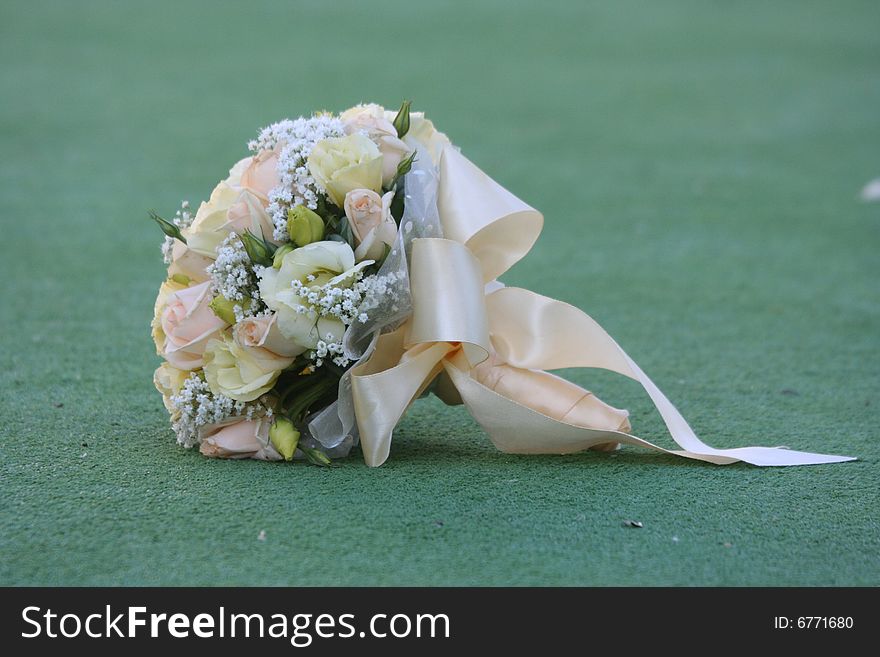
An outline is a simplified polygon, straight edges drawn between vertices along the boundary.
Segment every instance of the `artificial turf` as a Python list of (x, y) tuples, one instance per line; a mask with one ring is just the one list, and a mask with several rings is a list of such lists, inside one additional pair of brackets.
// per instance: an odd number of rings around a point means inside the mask
[[(880, 585), (878, 393), (880, 205), (860, 202), (861, 185), (880, 174), (880, 10), (876, 2), (457, 3), (59, 2), (0, 1), (0, 190), (2, 286), (0, 308), (0, 584), (477, 585)], [(497, 452), (464, 410), (429, 399), (416, 403), (396, 432), (389, 463), (369, 470), (356, 452), (336, 468), (210, 460), (176, 446), (151, 377), (157, 362), (148, 327), (163, 268), (149, 208), (171, 214), (181, 199), (203, 200), (262, 124), (322, 108), (341, 109), (363, 100), (394, 105), (410, 97), (482, 168), (546, 214), (546, 229), (534, 250), (505, 280), (578, 305), (602, 323), (667, 393), (706, 441), (718, 447), (764, 444), (859, 456), (858, 462), (801, 468), (718, 467), (627, 448), (616, 454), (513, 456)], [(671, 444), (639, 387), (601, 372), (578, 370), (566, 373), (613, 404), (630, 408), (636, 434)]]

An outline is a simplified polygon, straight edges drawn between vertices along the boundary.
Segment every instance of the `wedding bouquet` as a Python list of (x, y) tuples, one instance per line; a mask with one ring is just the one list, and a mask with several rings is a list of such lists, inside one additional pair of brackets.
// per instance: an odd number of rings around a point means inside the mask
[[(500, 450), (515, 453), (568, 453), (589, 449), (613, 450), (623, 442), (718, 464), (744, 461), (758, 465), (824, 463), (851, 459), (764, 447), (715, 449), (703, 443), (659, 389), (596, 322), (574, 307), (522, 289), (505, 287), (497, 278), (530, 250), (542, 229), (543, 217), (468, 161), (431, 122), (404, 102), (396, 113), (375, 105), (358, 105), (336, 116), (325, 112), (269, 125), (248, 146), (252, 154), (236, 163), (194, 214), (186, 201), (170, 221), (151, 213), (166, 235), (162, 250), (169, 271), (156, 299), (152, 335), (162, 362), (154, 376), (179, 443), (213, 457), (308, 461), (323, 466), (360, 444), (367, 465), (379, 466), (388, 458), (393, 430), (413, 400), (431, 392), (450, 404), (464, 404)], [(606, 368), (641, 382), (681, 450), (667, 450), (632, 435), (627, 412), (605, 404), (588, 391), (546, 371), (571, 366)]]

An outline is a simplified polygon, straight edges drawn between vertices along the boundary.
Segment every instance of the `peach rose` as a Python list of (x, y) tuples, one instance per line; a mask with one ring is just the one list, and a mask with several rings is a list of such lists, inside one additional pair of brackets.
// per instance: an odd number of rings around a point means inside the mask
[(288, 357), (296, 357), (307, 349), (282, 335), (276, 324), (277, 314), (272, 314), (246, 318), (236, 324), (233, 331), (235, 340), (244, 347), (261, 347), (279, 356)]
[(373, 191), (364, 189), (356, 189), (346, 195), (344, 209), (353, 233), (358, 244), (354, 254), (357, 262), (367, 259), (380, 260), (384, 254), (386, 246), (391, 247), (396, 239), (397, 227), (389, 209), (394, 195), (391, 191), (381, 197)]
[(383, 157), (383, 185), (388, 186), (396, 175), (400, 162), (408, 156), (411, 150), (403, 141), (395, 136), (381, 136), (375, 141)]
[(242, 418), (231, 418), (223, 422), (205, 426), (200, 429), (200, 452), (204, 455), (209, 457), (238, 459), (249, 458), (271, 461), (282, 460), (282, 456), (278, 453), (269, 440), (269, 430), (272, 422), (265, 418), (250, 420)]
[(170, 293), (161, 315), (161, 328), (165, 338), (162, 356), (173, 366), (182, 370), (189, 370), (201, 368), (204, 363), (203, 357), (205, 348), (209, 340), (217, 336), (226, 326), (225, 322), (216, 316), (209, 306), (212, 299), (210, 282), (205, 282)]
[(168, 277), (161, 285), (154, 304), (154, 315), (151, 324), (151, 334), (156, 347), (157, 354), (164, 357), (164, 352), (166, 337), (162, 328), (162, 316), (167, 306), (170, 295), (175, 292), (185, 289), (188, 285)]
[(383, 199), (378, 193), (367, 189), (355, 189), (346, 194), (343, 207), (351, 229), (358, 242), (361, 242), (368, 232), (378, 226), (383, 221)]
[[(172, 250), (172, 261), (169, 267), (168, 272), (169, 277), (177, 275), (182, 275), (197, 283), (207, 281), (209, 277), (206, 271), (207, 267), (214, 262), (213, 258), (208, 257), (191, 249), (185, 244), (179, 241), (175, 240)], [(188, 238), (188, 228), (183, 231), (184, 236)]]
[(260, 151), (252, 160), (242, 174), (240, 182), (241, 187), (246, 188), (261, 196), (267, 204), (269, 192), (280, 184), (280, 177), (278, 171), (278, 161), (281, 147), (277, 146), (272, 150)]
[(386, 112), (383, 107), (377, 104), (366, 104), (355, 106), (339, 114), (347, 135), (365, 131), (370, 138), (382, 135), (398, 136), (392, 122), (386, 116)]
[(242, 235), (248, 230), (255, 235), (278, 244), (273, 237), (274, 225), (259, 197), (248, 189), (243, 189), (234, 203), (227, 209), (226, 222), (221, 229), (224, 233), (230, 231)]

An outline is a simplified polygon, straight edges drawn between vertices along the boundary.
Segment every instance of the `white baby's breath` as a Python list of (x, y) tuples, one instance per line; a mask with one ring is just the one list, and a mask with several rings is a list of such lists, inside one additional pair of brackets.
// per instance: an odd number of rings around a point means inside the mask
[[(357, 271), (354, 283), (347, 287), (328, 284), (320, 286), (308, 286), (296, 279), (291, 282), (292, 289), (305, 303), (297, 307), (296, 311), (317, 321), (318, 317), (329, 317), (339, 320), (346, 328), (357, 322), (364, 324), (369, 321), (369, 310), (376, 308), (379, 297), (388, 295), (392, 285), (398, 278), (398, 274), (391, 272), (382, 276), (374, 275), (364, 277), (362, 272)], [(344, 348), (341, 341), (335, 341), (332, 334), (327, 334), (308, 355), (316, 367), (322, 366), (327, 358), (340, 367), (347, 367), (351, 361), (344, 354)]]
[[(189, 227), (192, 223), (194, 219), (194, 215), (189, 210), (190, 205), (188, 200), (181, 201), (181, 207), (177, 211), (172, 221), (176, 226), (182, 230)], [(165, 264), (170, 264), (172, 261), (172, 252), (175, 239), (165, 235), (161, 248)]]
[(344, 128), (341, 120), (329, 114), (320, 114), (310, 118), (287, 119), (273, 124), (261, 130), (257, 138), (248, 143), (249, 150), (256, 152), (281, 147), (278, 160), (279, 185), (268, 192), (270, 203), (267, 210), (275, 226), (273, 236), (276, 241), (287, 241), (289, 237), (287, 231), (288, 209), (298, 205), (304, 205), (312, 210), (317, 208), (319, 195), (323, 195), (323, 191), (308, 170), (307, 161), (314, 145), (321, 139), (344, 136)]
[(189, 449), (200, 442), (199, 435), (201, 427), (225, 421), (230, 418), (241, 417), (249, 420), (259, 417), (271, 417), (273, 413), (271, 408), (258, 400), (253, 402), (244, 402), (236, 401), (226, 396), (213, 394), (204, 378), (198, 372), (193, 372), (185, 381), (179, 393), (170, 398), (172, 409), (172, 428), (176, 434), (178, 443)]
[(259, 293), (257, 273), (238, 235), (230, 233), (217, 249), (217, 259), (205, 269), (212, 280), (215, 291), (230, 301), (239, 302), (233, 308), (237, 322), (246, 317), (256, 315), (264, 309)]

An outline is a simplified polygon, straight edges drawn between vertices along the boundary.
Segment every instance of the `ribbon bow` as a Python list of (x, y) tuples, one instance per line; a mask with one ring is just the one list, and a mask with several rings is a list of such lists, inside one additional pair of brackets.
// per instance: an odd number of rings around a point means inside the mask
[[(757, 465), (794, 465), (850, 461), (852, 457), (814, 454), (769, 447), (716, 449), (704, 444), (658, 387), (593, 319), (573, 306), (523, 289), (503, 287), (494, 280), (530, 250), (544, 225), (542, 215), (495, 182), (448, 144), (442, 150), (437, 204), (445, 238), (421, 238), (412, 241), (410, 273), (413, 314), (398, 330), (380, 336), (371, 355), (351, 371), (351, 390), (364, 458), (369, 466), (380, 466), (389, 456), (392, 432), (411, 403), (434, 382), (433, 391), (448, 404), (463, 403), (499, 450), (510, 453), (571, 453), (589, 449), (614, 449), (618, 443), (637, 445), (671, 454), (723, 465), (741, 461)], [(644, 387), (681, 450), (668, 450), (630, 434), (627, 411), (613, 408), (579, 386), (543, 370), (569, 367), (603, 368), (634, 379)]]

